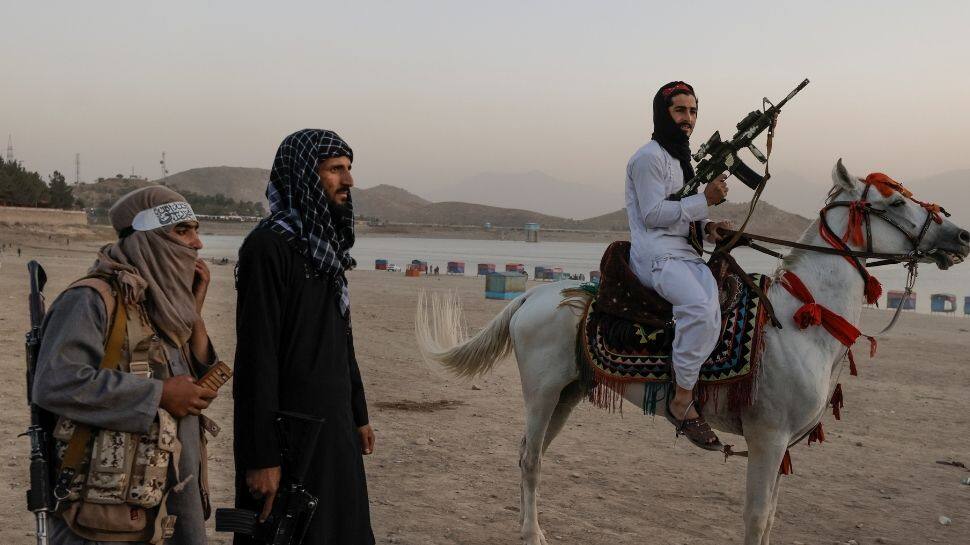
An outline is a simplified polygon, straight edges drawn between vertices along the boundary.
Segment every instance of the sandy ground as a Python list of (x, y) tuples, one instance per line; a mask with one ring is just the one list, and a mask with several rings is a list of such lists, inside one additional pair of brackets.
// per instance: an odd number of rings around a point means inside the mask
[[(415, 278), (375, 270), (351, 273), (358, 352), (377, 441), (376, 453), (366, 458), (374, 529), (378, 543), (419, 544), (518, 544), (518, 444), (524, 421), (516, 365), (507, 361), (473, 386), (422, 364), (412, 337), (414, 307), (419, 290), (458, 290), (463, 300), (470, 327), (482, 327), (504, 304), (484, 299), (482, 279), (453, 277)], [(846, 402), (842, 421), (824, 417), (828, 441), (822, 445), (792, 449), (795, 474), (784, 478), (773, 544), (832, 544), (853, 540), (861, 544), (970, 544), (970, 487), (959, 483), (970, 471), (936, 463), (939, 459), (970, 462), (967, 431), (970, 420), (970, 320), (907, 314), (892, 334), (880, 342), (878, 359), (861, 362), (861, 377), (843, 379)], [(641, 416), (629, 405), (622, 417), (581, 404), (546, 456), (540, 498), (541, 521), (551, 543), (594, 544), (740, 544), (744, 462), (701, 451), (675, 439), (667, 421)], [(23, 377), (23, 334), (26, 328), (26, 260), (38, 258), (48, 270), (50, 297), (83, 273), (92, 258), (95, 241), (50, 242), (44, 232), (17, 236), (25, 254), (19, 259), (8, 247), (0, 262), (0, 544), (32, 543), (33, 517), (25, 511), (28, 441), (17, 436), (27, 424)], [(218, 350), (228, 362), (234, 352), (234, 297), (231, 266), (212, 266), (213, 280), (204, 315)], [(225, 507), (231, 499), (231, 398), (227, 391), (208, 411), (224, 428), (210, 449), (214, 504)], [(864, 326), (871, 331), (889, 319), (884, 311), (866, 311)], [(211, 543), (229, 543), (228, 536), (212, 534)], [(953, 520), (947, 527), (937, 521), (942, 514)], [(10, 242), (10, 233), (0, 233), (3, 242)]]

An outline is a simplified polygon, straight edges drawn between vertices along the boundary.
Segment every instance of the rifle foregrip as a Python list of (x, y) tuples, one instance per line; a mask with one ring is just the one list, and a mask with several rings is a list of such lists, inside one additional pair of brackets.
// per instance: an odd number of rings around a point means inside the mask
[(215, 528), (217, 532), (230, 532), (250, 536), (254, 534), (258, 521), (258, 514), (253, 511), (243, 509), (223, 508), (217, 508), (215, 516)]

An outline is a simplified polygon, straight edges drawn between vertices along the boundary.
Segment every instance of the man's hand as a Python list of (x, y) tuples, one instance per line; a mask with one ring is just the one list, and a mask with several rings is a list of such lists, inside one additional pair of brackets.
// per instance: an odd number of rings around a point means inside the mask
[(209, 406), (211, 401), (218, 396), (215, 391), (196, 385), (194, 379), (187, 375), (179, 375), (164, 380), (160, 406), (176, 418), (181, 418), (190, 414), (197, 415)]
[(704, 190), (704, 194), (706, 198), (708, 206), (713, 206), (723, 202), (728, 192), (728, 188), (725, 182), (729, 174), (725, 172), (718, 177), (707, 184)]
[(276, 494), (278, 490), (281, 478), (281, 466), (259, 469), (247, 470), (245, 480), (250, 493), (255, 499), (265, 498), (262, 511), (259, 516), (259, 521), (264, 522), (271, 513)]
[(711, 221), (705, 225), (705, 230), (706, 238), (708, 241), (716, 244), (728, 236), (720, 230), (725, 229), (734, 229), (734, 224), (730, 221), (715, 222)]
[(193, 281), (192, 292), (195, 300), (197, 312), (201, 315), (202, 309), (211, 277), (209, 269), (203, 259), (197, 259), (195, 262), (195, 275)]
[(368, 455), (372, 453), (375, 445), (375, 434), (370, 424), (368, 424), (358, 428), (358, 432), (361, 440), (361, 449), (363, 455)]

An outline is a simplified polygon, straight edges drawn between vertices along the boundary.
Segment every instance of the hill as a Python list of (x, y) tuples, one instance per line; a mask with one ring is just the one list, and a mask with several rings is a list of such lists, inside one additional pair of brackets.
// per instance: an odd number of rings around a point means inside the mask
[[(71, 186), (72, 196), (86, 208), (94, 209), (94, 216), (104, 219), (111, 205), (122, 196), (130, 192), (143, 187), (157, 184), (142, 178), (114, 177), (116, 178), (101, 179), (94, 183)], [(255, 201), (242, 201), (228, 197), (219, 193), (203, 193), (181, 187), (172, 187), (182, 193), (190, 203), (197, 214), (224, 215), (261, 216), (265, 214), (265, 207), (262, 199)]]
[[(432, 202), (395, 186), (382, 185), (372, 188), (354, 190), (355, 212), (361, 216), (396, 223), (414, 223), (444, 225), (482, 225), (490, 222), (493, 226), (521, 228), (526, 222), (536, 222), (546, 229), (563, 229), (626, 232), (628, 228), (628, 220), (624, 209), (585, 220), (574, 220), (521, 209), (515, 209), (460, 202)], [(796, 240), (810, 223), (809, 219), (787, 212), (762, 201), (747, 229), (752, 232)], [(739, 226), (748, 210), (748, 203), (725, 203), (713, 209), (713, 219), (732, 221)]]
[(414, 217), (415, 211), (432, 203), (399, 187), (383, 184), (372, 188), (352, 190), (355, 215), (392, 222), (405, 223), (415, 222)]
[[(789, 213), (763, 201), (758, 206), (745, 231), (792, 240), (796, 240), (810, 224), (811, 220), (796, 214)], [(628, 217), (625, 209), (621, 209), (611, 213), (581, 221), (582, 229), (624, 231), (628, 231)], [(735, 203), (727, 202), (713, 208), (711, 215), (711, 219), (719, 221), (732, 221), (736, 226), (740, 226), (748, 211), (749, 203)]]
[(174, 188), (202, 195), (214, 195), (221, 194), (228, 198), (238, 201), (260, 202), (266, 204), (265, 192), (270, 173), (267, 169), (240, 167), (221, 166), (197, 168), (183, 171), (152, 182), (170, 186)]
[(562, 181), (540, 171), (502, 173), (492, 172), (481, 173), (454, 184), (429, 191), (435, 201), (473, 202), (498, 207), (534, 210), (550, 215), (568, 218), (585, 218), (611, 210), (623, 203), (622, 177), (600, 187), (595, 187)]
[(121, 196), (134, 190), (153, 184), (145, 178), (116, 177), (112, 178), (101, 179), (94, 183), (85, 183), (73, 186), (73, 196), (81, 202), (85, 208), (95, 208), (107, 210)]

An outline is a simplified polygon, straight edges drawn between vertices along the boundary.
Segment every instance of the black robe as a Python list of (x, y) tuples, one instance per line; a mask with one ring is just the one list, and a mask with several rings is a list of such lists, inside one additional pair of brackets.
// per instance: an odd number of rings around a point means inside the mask
[[(369, 545), (374, 543), (358, 427), (368, 423), (364, 390), (354, 352), (349, 321), (340, 315), (338, 304), (340, 291), (334, 281), (318, 274), (309, 261), (277, 233), (257, 228), (246, 238), (240, 250), (237, 277), (237, 346), (234, 368), (234, 449), (236, 469), (236, 506), (259, 511), (263, 502), (252, 499), (244, 482), (246, 470), (280, 465), (279, 447), (274, 426), (274, 411), (285, 410), (326, 418), (306, 478), (306, 488), (320, 500), (304, 544), (311, 545)], [(235, 544), (251, 543), (237, 536)]]

